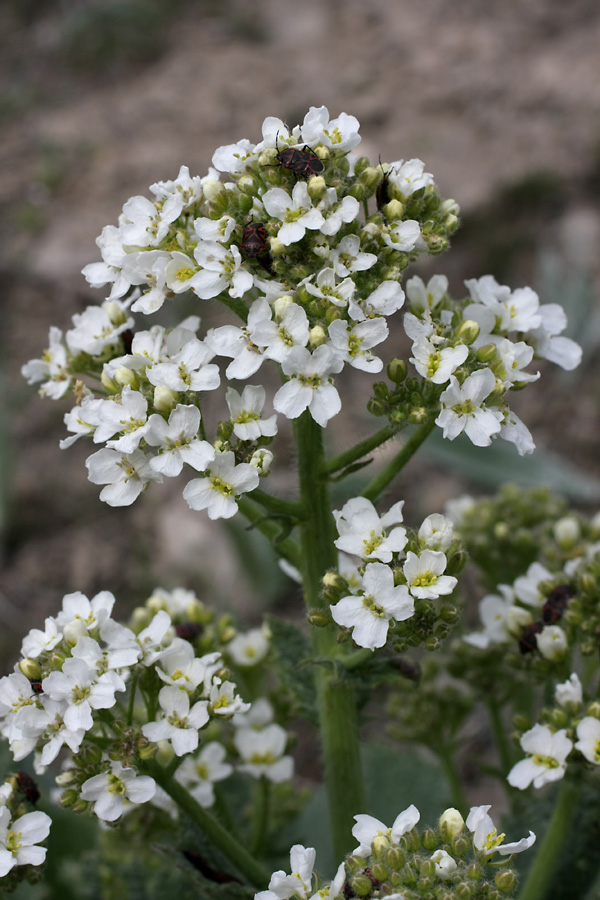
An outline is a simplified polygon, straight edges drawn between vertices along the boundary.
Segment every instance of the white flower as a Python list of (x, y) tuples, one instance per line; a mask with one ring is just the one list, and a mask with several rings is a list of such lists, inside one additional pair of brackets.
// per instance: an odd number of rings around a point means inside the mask
[(103, 398), (94, 398), (90, 396), (86, 396), (81, 403), (65, 414), (64, 421), (68, 431), (74, 432), (71, 436), (60, 441), (59, 445), (61, 449), (66, 449), (71, 446), (81, 437), (87, 435), (93, 435), (100, 421), (100, 411), (105, 401)]
[(304, 237), (306, 229), (319, 230), (324, 223), (323, 216), (319, 209), (313, 206), (305, 181), (299, 181), (295, 184), (291, 197), (283, 188), (272, 188), (265, 193), (262, 199), (265, 209), (269, 215), (284, 222), (277, 233), (277, 238), (284, 246), (288, 246), (299, 241)]
[(67, 702), (68, 708), (64, 715), (64, 725), (73, 732), (80, 729), (89, 730), (93, 725), (92, 709), (109, 709), (116, 704), (115, 691), (124, 689), (124, 687), (116, 686), (110, 673), (103, 674), (99, 677), (83, 659), (72, 657), (64, 661), (61, 671), (52, 671), (42, 682), (43, 691), (50, 699)]
[(200, 271), (192, 277), (190, 284), (195, 294), (202, 299), (210, 299), (216, 296), (226, 289), (231, 296), (236, 298), (241, 297), (253, 286), (253, 275), (244, 267), (240, 251), (236, 245), (232, 245), (228, 248), (215, 241), (200, 241), (194, 251), (194, 257), (201, 267)]
[(447, 382), (455, 371), (466, 359), (469, 353), (469, 349), (467, 345), (460, 343), (453, 347), (449, 346), (440, 350), (437, 345), (427, 338), (423, 338), (413, 343), (412, 350), (414, 356), (410, 357), (410, 361), (424, 378), (436, 384), (443, 384)]
[(156, 246), (166, 237), (169, 231), (169, 225), (177, 218), (179, 214), (176, 208), (159, 209), (153, 202), (143, 196), (136, 196), (129, 199), (123, 206), (123, 213), (124, 223), (120, 227), (121, 240), (125, 246), (139, 247)]
[(563, 308), (557, 304), (543, 304), (539, 309), (542, 321), (540, 327), (529, 331), (524, 338), (533, 346), (537, 357), (545, 358), (568, 371), (572, 370), (580, 364), (582, 356), (582, 348), (574, 341), (568, 338), (559, 336), (566, 326), (567, 320)]
[(229, 408), (234, 433), (241, 441), (258, 440), (262, 436), (273, 436), (277, 433), (276, 414), (264, 420), (261, 417), (266, 397), (265, 389), (260, 385), (246, 385), (241, 395), (232, 387), (228, 387), (226, 394), (226, 401)]
[(217, 148), (212, 158), (212, 163), (216, 170), (232, 174), (241, 173), (256, 160), (255, 147), (248, 139), (243, 139), (235, 144), (227, 145)]
[(418, 533), (418, 539), (420, 547), (425, 547), (432, 550), (441, 551), (446, 551), (452, 542), (453, 534), (453, 525), (452, 521), (441, 514), (435, 513), (426, 517), (420, 527)]
[(70, 629), (69, 637), (76, 635), (82, 635), (101, 627), (110, 617), (115, 601), (114, 595), (108, 591), (101, 591), (93, 597), (91, 601), (81, 592), (75, 592), (65, 595), (62, 602), (62, 608), (55, 619), (63, 631)]
[(349, 276), (351, 272), (364, 271), (372, 267), (377, 262), (377, 258), (376, 254), (360, 252), (360, 238), (356, 235), (348, 235), (341, 240), (337, 246), (330, 252), (331, 262), (334, 270), (337, 275), (343, 278)]
[(114, 822), (121, 816), (126, 806), (144, 803), (152, 799), (156, 790), (156, 783), (150, 776), (138, 776), (133, 768), (125, 768), (119, 761), (112, 761), (109, 772), (93, 776), (85, 781), (81, 788), (81, 797), (87, 801), (94, 802), (94, 812), (97, 817), (105, 821)]
[(282, 869), (272, 874), (269, 884), (269, 890), (256, 893), (255, 900), (288, 900), (292, 897), (308, 900), (311, 889), (313, 869), (316, 855), (316, 851), (312, 848), (306, 848), (301, 845), (297, 844), (291, 847), (290, 856), (290, 864), (291, 874), (287, 875)]
[(568, 738), (565, 728), (553, 733), (548, 727), (536, 724), (533, 728), (523, 734), (520, 743), (523, 750), (531, 755), (516, 764), (509, 773), (507, 779), (510, 785), (524, 791), (532, 782), (535, 788), (539, 788), (547, 783), (559, 780), (564, 776), (566, 769), (566, 760), (573, 747), (573, 742)]
[(46, 849), (36, 845), (48, 836), (52, 818), (40, 811), (28, 813), (11, 823), (11, 811), (4, 805), (0, 810), (0, 877), (6, 876), (16, 865), (40, 865), (45, 861)]
[[(255, 343), (255, 334), (258, 327), (271, 322), (271, 309), (268, 302), (265, 298), (259, 298), (251, 305), (246, 326), (241, 328), (233, 325), (226, 325), (209, 330), (206, 336), (206, 344), (210, 347), (212, 352), (218, 355), (233, 358), (233, 362), (227, 367), (226, 374), (228, 379), (246, 379), (255, 373), (261, 366), (265, 355), (259, 340)], [(264, 343), (264, 347), (270, 342), (268, 338)]]
[(45, 630), (31, 629), (22, 641), (21, 654), (23, 657), (36, 658), (41, 654), (54, 648), (59, 643), (62, 638), (62, 631), (59, 631), (55, 617), (49, 617), (45, 619)]
[(514, 592), (508, 585), (499, 584), (498, 589), (502, 595), (494, 594), (486, 595), (479, 603), (479, 615), (484, 627), (484, 632), (468, 634), (464, 638), (465, 642), (481, 649), (486, 649), (491, 644), (500, 644), (507, 643), (510, 639), (510, 612), (514, 607)]
[(495, 409), (486, 409), (482, 404), (496, 386), (496, 379), (489, 368), (476, 371), (466, 378), (461, 386), (453, 374), (450, 379), (450, 386), (440, 396), (441, 410), (435, 422), (443, 429), (443, 437), (453, 441), (464, 430), (475, 446), (489, 446), (492, 436), (501, 430), (502, 413)]
[(44, 352), (41, 359), (31, 360), (21, 368), (21, 373), (29, 385), (40, 382), (44, 382), (39, 391), (41, 396), (59, 400), (68, 390), (71, 383), (71, 377), (67, 370), (67, 352), (62, 340), (62, 331), (54, 326), (49, 330), (49, 346)]
[(259, 474), (255, 467), (245, 463), (236, 465), (234, 453), (229, 451), (217, 455), (206, 471), (203, 477), (191, 480), (185, 487), (183, 495), (190, 508), (197, 510), (206, 509), (210, 519), (230, 518), (237, 513), (237, 498), (242, 494), (253, 490), (259, 485)]
[(583, 701), (582, 686), (578, 675), (573, 672), (566, 682), (556, 685), (555, 692), (555, 700), (559, 706), (569, 708), (576, 708), (580, 707)]
[(158, 456), (153, 457), (150, 461), (151, 468), (165, 477), (173, 477), (180, 474), (185, 463), (202, 472), (215, 457), (214, 447), (208, 442), (200, 439), (198, 434), (201, 416), (200, 411), (196, 406), (179, 404), (170, 412), (168, 424), (160, 414), (150, 415), (145, 441), (151, 446), (160, 448)]
[[(120, 396), (104, 401), (98, 411), (98, 424), (93, 439), (95, 444), (107, 441), (107, 446), (123, 453), (133, 453), (138, 447), (148, 428), (147, 417), (147, 401), (140, 392), (132, 390), (130, 386), (125, 386)], [(122, 434), (118, 439), (109, 440), (115, 434)]]
[(354, 281), (349, 277), (345, 278), (339, 283), (335, 271), (332, 267), (326, 267), (319, 270), (316, 277), (316, 284), (312, 284), (313, 275), (307, 277), (302, 283), (309, 294), (322, 299), (335, 306), (342, 308), (346, 307), (354, 294), (355, 288)]
[(388, 336), (389, 330), (386, 322), (381, 316), (354, 325), (341, 319), (336, 320), (330, 324), (328, 330), (332, 345), (341, 358), (356, 368), (369, 372), (380, 372), (384, 363), (370, 352), (371, 348), (385, 340)]
[(85, 464), (88, 469), (88, 478), (92, 483), (108, 485), (100, 492), (100, 499), (112, 507), (131, 505), (145, 488), (150, 481), (162, 482), (162, 476), (150, 467), (150, 457), (139, 449), (130, 454), (123, 453), (109, 448), (103, 448), (87, 459)]
[(424, 599), (435, 599), (440, 596), (452, 593), (457, 583), (456, 577), (443, 575), (447, 564), (447, 559), (443, 552), (426, 549), (418, 556), (409, 550), (403, 567), (408, 589), (414, 597)]
[(329, 885), (320, 888), (309, 900), (335, 900), (342, 895), (343, 886), (346, 880), (346, 875), (345, 862), (341, 862), (335, 876)]
[(388, 566), (381, 563), (371, 563), (366, 566), (359, 595), (344, 596), (338, 603), (331, 607), (332, 618), (339, 625), (353, 629), (353, 640), (359, 646), (373, 650), (385, 645), (391, 618), (402, 622), (414, 614), (414, 602), (405, 585), (395, 586), (393, 572)]
[(333, 149), (348, 151), (353, 149), (359, 144), (361, 139), (358, 133), (359, 123), (355, 117), (342, 112), (339, 117), (333, 120), (329, 120), (329, 112), (326, 106), (316, 108), (312, 106), (305, 116), (302, 126), (302, 139), (307, 145), (314, 147), (317, 143)]
[(218, 742), (214, 741), (205, 745), (198, 756), (186, 758), (176, 772), (176, 780), (185, 786), (200, 805), (206, 808), (213, 806), (215, 797), (213, 784), (229, 777), (233, 771), (233, 766), (225, 762), (227, 752), (224, 746)]
[(512, 443), (516, 446), (519, 455), (524, 455), (531, 454), (535, 449), (535, 444), (529, 430), (514, 412), (506, 408), (499, 437)]
[(250, 704), (243, 701), (239, 695), (236, 695), (236, 686), (233, 682), (227, 681), (222, 682), (220, 678), (215, 677), (210, 691), (209, 700), (209, 710), (211, 714), (226, 717), (232, 717), (234, 714), (247, 712), (250, 708)]
[(405, 501), (400, 501), (392, 506), (389, 511), (380, 518), (371, 502), (367, 498), (359, 497), (348, 500), (341, 511), (334, 511), (334, 516), (340, 537), (334, 543), (338, 549), (366, 560), (377, 560), (384, 563), (391, 563), (393, 553), (402, 551), (408, 540), (405, 527), (389, 528), (403, 520), (402, 509)]
[(263, 628), (257, 628), (244, 633), (238, 634), (226, 646), (225, 651), (232, 659), (235, 664), (244, 667), (250, 667), (256, 665), (262, 661), (268, 653), (269, 647), (269, 640)]
[(359, 846), (353, 851), (354, 855), (367, 856), (371, 855), (371, 847), (374, 841), (379, 838), (386, 839), (387, 844), (399, 842), (401, 837), (413, 829), (419, 821), (420, 813), (415, 806), (411, 805), (397, 816), (391, 828), (389, 828), (382, 822), (369, 815), (361, 814), (354, 816), (356, 823), (352, 830), (352, 834), (359, 842)]
[(424, 171), (424, 163), (419, 159), (416, 158), (406, 161), (401, 160), (390, 163), (388, 167), (387, 173), (389, 180), (397, 189), (403, 200), (410, 196), (416, 191), (433, 183), (433, 175)]
[(165, 739), (170, 741), (175, 755), (182, 756), (195, 750), (198, 745), (198, 731), (209, 721), (208, 704), (206, 700), (197, 701), (190, 709), (190, 700), (188, 694), (177, 687), (165, 686), (159, 693), (159, 703), (163, 713), (162, 718), (157, 721), (148, 723), (142, 726), (142, 734), (154, 743)]
[(445, 880), (451, 877), (453, 873), (457, 870), (458, 866), (455, 860), (444, 849), (439, 849), (434, 852), (430, 858), (435, 865), (435, 873), (440, 879)]
[(161, 680), (167, 684), (185, 690), (191, 695), (201, 684), (204, 695), (209, 688), (214, 674), (221, 666), (221, 653), (213, 652), (200, 657), (196, 657), (192, 645), (187, 641), (176, 637), (167, 649), (167, 653), (161, 654), (160, 665), (156, 665), (156, 671)]
[(552, 579), (553, 575), (548, 569), (538, 562), (534, 562), (529, 566), (525, 575), (519, 577), (515, 580), (513, 585), (516, 597), (522, 602), (529, 606), (540, 609), (546, 599), (539, 589), (539, 584)]
[(503, 856), (507, 856), (525, 851), (535, 843), (536, 836), (531, 830), (528, 837), (512, 843), (504, 844), (504, 834), (498, 835), (497, 830), (488, 812), (491, 806), (472, 807), (466, 821), (467, 828), (473, 833), (473, 843), (476, 849), (483, 852), (488, 856), (496, 852)]
[(552, 661), (556, 661), (562, 659), (566, 654), (568, 647), (566, 635), (562, 628), (556, 625), (546, 625), (537, 636), (537, 648), (544, 657)]
[(294, 347), (282, 364), (283, 371), (290, 378), (278, 391), (274, 398), (273, 404), (276, 410), (290, 419), (295, 419), (308, 409), (313, 419), (324, 428), (330, 418), (340, 412), (341, 404), (338, 392), (329, 377), (343, 368), (343, 360), (326, 345), (320, 345), (312, 355), (307, 348)]
[(43, 745), (40, 758), (41, 767), (48, 766), (55, 760), (65, 743), (74, 754), (78, 751), (85, 736), (85, 728), (70, 729), (64, 722), (64, 717), (69, 707), (66, 702), (52, 700), (43, 694), (39, 698), (42, 707), (31, 707), (24, 709), (19, 715), (19, 726), (25, 739), (31, 739), (34, 745), (40, 740)]
[(382, 234), (384, 242), (394, 250), (402, 252), (408, 252), (414, 249), (421, 234), (420, 224), (415, 220), (404, 220), (389, 224)]
[[(175, 180), (161, 181), (151, 185), (150, 190), (159, 200), (163, 201), (162, 211), (168, 218), (175, 213), (177, 218), (185, 208), (194, 204), (202, 199), (202, 185), (203, 179), (198, 176), (191, 177), (187, 166), (182, 165)], [(214, 178), (218, 174), (214, 172)]]
[(406, 282), (406, 292), (410, 305), (411, 311), (418, 316), (422, 314), (425, 310), (432, 310), (436, 308), (448, 291), (448, 280), (446, 276), (442, 275), (435, 275), (431, 277), (426, 286), (420, 276), (414, 276)]
[[(244, 726), (237, 728), (234, 738), (234, 744), (243, 762), (238, 768), (256, 778), (264, 777), (275, 783), (280, 783), (291, 779), (293, 774), (293, 757), (284, 755), (287, 739), (287, 735), (284, 729), (276, 724), (270, 724), (259, 730)], [(252, 715), (252, 708), (247, 715)]]
[(330, 236), (336, 235), (343, 225), (354, 221), (358, 216), (360, 208), (359, 202), (354, 197), (346, 196), (340, 203), (335, 188), (328, 188), (319, 204), (319, 208), (323, 215), (325, 220), (320, 228), (321, 233)]
[(575, 744), (575, 748), (579, 750), (588, 761), (596, 765), (600, 765), (600, 721), (594, 717), (586, 716), (577, 724), (577, 736), (579, 739)]
[(120, 324), (115, 324), (110, 314), (118, 301), (111, 301), (101, 306), (89, 306), (82, 314), (74, 314), (72, 318), (74, 328), (66, 332), (66, 341), (70, 351), (74, 354), (81, 352), (94, 356), (100, 355), (106, 347), (118, 343), (118, 337), (124, 331), (133, 327), (134, 321), (131, 316), (118, 315), (117, 319)]
[[(220, 376), (218, 366), (210, 362), (214, 355), (214, 351), (204, 342), (188, 332), (182, 336), (189, 339), (184, 340), (183, 345), (170, 354), (168, 362), (162, 362), (149, 367), (146, 372), (147, 377), (151, 384), (158, 386), (165, 385), (174, 391), (205, 391), (217, 389), (220, 383)], [(174, 337), (172, 332), (169, 337)]]
[(352, 319), (359, 321), (376, 316), (389, 316), (396, 312), (402, 307), (405, 297), (404, 291), (398, 282), (389, 280), (383, 282), (370, 294), (365, 298), (350, 298), (348, 310)]
[(261, 299), (255, 302), (260, 305), (261, 315), (251, 321), (252, 309), (249, 318), (249, 334), (252, 342), (264, 349), (264, 355), (269, 358), (281, 363), (287, 358), (292, 348), (296, 346), (305, 347), (309, 337), (309, 323), (305, 310), (297, 304), (293, 303), (287, 304), (281, 313), (272, 320), (270, 307), (265, 299)]

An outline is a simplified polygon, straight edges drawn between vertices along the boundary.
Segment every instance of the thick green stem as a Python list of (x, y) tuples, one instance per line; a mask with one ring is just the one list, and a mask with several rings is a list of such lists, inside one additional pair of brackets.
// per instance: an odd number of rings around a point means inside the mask
[[(364, 792), (358, 735), (357, 705), (353, 686), (332, 666), (315, 666), (315, 672), (326, 786), (328, 795), (332, 836), (336, 858), (341, 858), (353, 849), (354, 843), (351, 833), (355, 815), (365, 810)], [(322, 579), (325, 572), (337, 565), (337, 551), (334, 545), (335, 527), (330, 501), (321, 429), (306, 411), (295, 423), (298, 457), (300, 491), (305, 510), (305, 518), (300, 527), (304, 597), (308, 610), (326, 606), (321, 593)], [(316, 658), (335, 658), (341, 655), (333, 627), (313, 629), (313, 647)]]
[(266, 887), (270, 879), (270, 874), (257, 863), (248, 850), (233, 837), (231, 833), (218, 822), (207, 810), (200, 806), (182, 785), (174, 779), (156, 762), (152, 761), (145, 764), (145, 769), (176, 803), (204, 833), (208, 838), (252, 885), (262, 888)]
[(546, 897), (549, 886), (553, 879), (556, 867), (561, 857), (561, 849), (569, 833), (571, 832), (581, 790), (581, 784), (573, 780), (566, 778), (562, 782), (556, 803), (547, 829), (541, 842), (538, 846), (534, 862), (518, 895), (518, 900), (542, 900)]
[(298, 568), (300, 564), (299, 548), (297, 542), (290, 538), (280, 539), (281, 531), (281, 524), (279, 520), (265, 515), (265, 511), (249, 497), (240, 497), (237, 502), (240, 512), (263, 534), (270, 540), (276, 552)]
[(388, 425), (369, 437), (337, 456), (328, 460), (325, 466), (325, 470), (329, 475), (341, 470), (364, 457), (390, 439), (398, 432), (400, 426)]
[(406, 442), (397, 455), (375, 476), (362, 493), (363, 496), (375, 503), (381, 494), (393, 479), (403, 468), (432, 431), (435, 425), (433, 417), (417, 429)]
[[(487, 707), (489, 713), (492, 729), (501, 763), (504, 774), (508, 773), (512, 766), (513, 762), (513, 755), (511, 751), (511, 745), (507, 737), (507, 729), (502, 720), (500, 707), (497, 702), (493, 700), (488, 700)], [(505, 786), (508, 783), (504, 782)]]

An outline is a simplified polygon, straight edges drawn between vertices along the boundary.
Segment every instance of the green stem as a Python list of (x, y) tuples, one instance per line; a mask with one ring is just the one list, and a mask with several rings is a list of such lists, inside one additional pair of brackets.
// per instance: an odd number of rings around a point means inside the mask
[(565, 777), (561, 784), (557, 800), (547, 829), (540, 844), (534, 861), (529, 871), (526, 879), (518, 895), (518, 900), (542, 900), (546, 897), (548, 888), (553, 879), (556, 867), (560, 860), (562, 847), (573, 827), (573, 821), (581, 790), (582, 784)]
[(282, 515), (286, 515), (290, 518), (295, 519), (301, 519), (303, 515), (303, 507), (301, 503), (297, 501), (291, 501), (276, 497), (256, 487), (252, 492), (252, 499), (262, 505), (266, 510)]
[[(336, 666), (315, 666), (315, 676), (326, 784), (334, 849), (337, 858), (341, 858), (353, 849), (354, 843), (351, 833), (355, 815), (365, 810), (365, 802), (358, 733), (357, 705), (354, 689), (348, 680), (340, 677)], [(300, 529), (304, 599), (308, 609), (327, 608), (321, 592), (323, 574), (337, 565), (337, 551), (334, 545), (335, 524), (331, 510), (321, 427), (305, 412), (294, 424), (297, 444), (300, 492), (306, 513)], [(313, 628), (312, 640), (315, 657), (333, 659), (341, 655), (334, 628)]]
[(453, 804), (460, 811), (464, 813), (469, 809), (469, 804), (465, 794), (454, 763), (452, 752), (452, 747), (447, 748), (439, 746), (431, 747), (441, 763), (449, 786)]
[(253, 816), (253, 830), (250, 851), (253, 856), (259, 856), (263, 853), (268, 824), (270, 792), (270, 783), (266, 777), (262, 776), (258, 781), (254, 793)]
[(399, 430), (399, 426), (395, 425), (388, 425), (381, 429), (377, 432), (339, 455), (328, 460), (325, 466), (325, 471), (330, 475), (341, 470), (359, 460), (394, 436)]
[(224, 292), (214, 299), (216, 299), (235, 313), (244, 323), (247, 321), (249, 310), (241, 298), (234, 298)]
[(202, 831), (206, 836), (250, 883), (256, 887), (264, 887), (269, 883), (270, 873), (266, 872), (261, 865), (257, 863), (248, 850), (232, 836), (230, 832), (217, 821), (207, 810), (200, 806), (182, 785), (170, 776), (160, 765), (153, 761), (149, 761), (145, 764), (144, 768), (177, 804)]
[(490, 699), (487, 703), (487, 707), (492, 727), (492, 730), (500, 759), (503, 772), (508, 773), (512, 766), (513, 758), (509, 741), (507, 737), (507, 730), (502, 721), (500, 708), (497, 702)]
[(376, 475), (361, 494), (374, 503), (393, 479), (409, 461), (434, 428), (436, 422), (431, 418), (417, 429), (406, 442), (397, 455)]
[(238, 499), (238, 507), (241, 513), (263, 534), (270, 540), (276, 552), (298, 568), (300, 564), (299, 548), (297, 542), (290, 538), (279, 539), (281, 532), (281, 527), (277, 520), (266, 516), (264, 510), (249, 497), (245, 496)]

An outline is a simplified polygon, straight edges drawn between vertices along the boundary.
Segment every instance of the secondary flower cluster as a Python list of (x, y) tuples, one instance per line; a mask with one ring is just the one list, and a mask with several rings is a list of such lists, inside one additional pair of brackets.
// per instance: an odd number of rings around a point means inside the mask
[[(228, 752), (218, 739), (224, 723), (234, 723), (233, 752), (237, 770), (277, 782), (292, 778), (293, 760), (284, 754), (288, 735), (274, 720), (274, 711), (264, 698), (252, 704), (242, 701), (223, 659), (241, 669), (260, 664), (269, 652), (268, 636), (262, 628), (237, 634), (226, 615), (217, 620), (189, 590), (156, 590), (145, 606), (135, 611), (131, 628), (112, 619), (114, 596), (105, 590), (90, 600), (81, 593), (66, 595), (57, 617), (47, 617), (44, 630), (32, 629), (22, 642), (22, 658), (13, 673), (0, 679), (1, 734), (8, 740), (15, 761), (35, 752), (35, 770), (41, 772), (55, 760), (64, 745), (74, 754), (71, 766), (56, 779), (64, 790), (62, 804), (81, 810), (93, 801), (96, 815), (110, 822), (120, 817), (126, 807), (156, 799), (157, 787), (153, 778), (144, 773), (144, 763), (160, 750), (161, 758), (187, 757), (176, 775), (206, 807), (214, 802), (213, 783), (229, 776), (235, 767), (224, 760)], [(210, 725), (211, 741), (202, 741), (201, 732)]]
[(314, 873), (315, 849), (294, 844), (290, 853), (290, 875), (281, 870), (272, 874), (268, 889), (255, 894), (255, 900), (313, 900), (361, 897), (386, 897), (392, 900), (411, 900), (416, 897), (432, 900), (440, 896), (440, 889), (447, 890), (447, 896), (467, 896), (473, 900), (496, 897), (512, 895), (517, 883), (516, 873), (508, 869), (486, 869), (494, 854), (504, 857), (524, 851), (533, 845), (536, 839), (533, 833), (517, 842), (505, 844), (503, 834), (499, 836), (489, 813), (490, 806), (472, 807), (465, 821), (457, 809), (447, 809), (440, 818), (437, 829), (429, 828), (419, 833), (416, 827), (421, 816), (414, 804), (399, 814), (390, 828), (370, 815), (357, 815), (352, 833), (359, 843), (352, 855), (342, 862), (331, 882), (324, 882)]
[(404, 380), (408, 371), (405, 363), (398, 361), (387, 370), (395, 385), (391, 393), (384, 382), (377, 385), (369, 408), (376, 414), (387, 413), (392, 422), (400, 423), (406, 420), (419, 423), (436, 413), (435, 423), (442, 429), (444, 438), (452, 440), (464, 432), (476, 446), (488, 446), (494, 438), (500, 437), (515, 444), (520, 454), (532, 453), (534, 444), (528, 429), (510, 408), (506, 399), (510, 390), (519, 390), (540, 376), (525, 370), (534, 358), (545, 358), (570, 371), (581, 361), (581, 348), (571, 339), (559, 335), (567, 325), (564, 311), (557, 304), (540, 304), (537, 294), (528, 287), (512, 291), (489, 276), (466, 281), (469, 297), (459, 303), (448, 296), (448, 282), (445, 276), (435, 275), (426, 284), (418, 277), (411, 278), (405, 287), (410, 307), (404, 318), (404, 330), (413, 342), (410, 360), (421, 377)]
[(393, 637), (406, 637), (410, 633), (402, 630), (401, 623), (413, 617), (417, 619), (410, 631), (412, 640), (418, 635), (417, 643), (432, 635), (437, 624), (437, 615), (432, 601), (452, 593), (457, 583), (457, 578), (446, 573), (449, 559), (458, 548), (453, 543), (453, 527), (451, 522), (440, 514), (428, 515), (416, 533), (411, 533), (399, 523), (403, 520), (403, 500), (395, 504), (381, 518), (372, 503), (363, 496), (348, 501), (341, 510), (334, 512), (339, 537), (335, 541), (336, 548), (354, 559), (350, 564), (342, 566), (338, 572), (329, 572), (324, 578), (325, 594), (331, 605), (331, 616), (337, 624), (352, 631), (352, 638), (357, 645), (373, 650), (386, 644), (391, 626)]
[(42, 866), (46, 856), (46, 848), (38, 845), (48, 837), (51, 821), (48, 815), (40, 811), (28, 811), (37, 798), (28, 790), (31, 780), (25, 773), (19, 772), (17, 776), (10, 777), (0, 788), (0, 877), (8, 876), (3, 883), (3, 888), (9, 892), (32, 871), (25, 867), (16, 872), (16, 867)]
[(593, 767), (600, 766), (600, 707), (597, 701), (588, 704), (584, 716), (583, 689), (577, 673), (572, 673), (567, 681), (556, 686), (554, 697), (556, 706), (552, 709), (543, 709), (540, 715), (541, 721), (521, 735), (520, 745), (528, 756), (516, 764), (507, 775), (509, 784), (522, 790), (532, 784), (537, 789), (547, 783), (559, 780), (565, 775), (568, 758), (581, 764), (584, 760)]

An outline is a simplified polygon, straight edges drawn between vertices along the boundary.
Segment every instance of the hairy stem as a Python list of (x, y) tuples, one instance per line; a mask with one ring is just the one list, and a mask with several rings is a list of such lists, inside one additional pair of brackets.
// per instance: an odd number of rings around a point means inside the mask
[(417, 428), (417, 429), (406, 442), (397, 455), (375, 476), (362, 493), (363, 496), (375, 503), (385, 489), (412, 457), (434, 428), (435, 422), (432, 418)]
[(151, 761), (145, 764), (144, 768), (177, 804), (203, 832), (210, 841), (217, 847), (239, 872), (245, 876), (252, 885), (263, 888), (268, 884), (270, 876), (243, 845), (236, 840), (229, 831), (218, 822), (207, 810), (200, 806), (184, 787), (167, 773), (158, 763)]
[(328, 460), (325, 466), (325, 470), (329, 475), (341, 470), (364, 457), (369, 453), (380, 446), (394, 436), (399, 430), (399, 426), (393, 425), (388, 425), (381, 429), (377, 432), (339, 455)]
[(281, 538), (282, 529), (280, 520), (275, 517), (266, 515), (264, 509), (249, 497), (240, 497), (238, 501), (238, 507), (240, 511), (253, 526), (270, 540), (276, 553), (286, 559), (293, 565), (298, 568), (300, 564), (300, 549), (296, 541), (289, 537)]
[[(351, 833), (354, 817), (364, 809), (364, 791), (360, 755), (356, 699), (353, 686), (332, 666), (316, 666), (315, 673), (326, 787), (328, 795), (332, 837), (336, 855), (339, 859), (352, 850), (353, 844)], [(305, 518), (300, 527), (303, 585), (306, 607), (312, 609), (326, 606), (320, 591), (324, 572), (337, 565), (337, 552), (334, 545), (335, 525), (331, 510), (321, 428), (306, 411), (295, 423), (298, 456), (300, 491), (305, 510)], [(340, 656), (340, 648), (335, 639), (334, 628), (313, 628), (313, 647), (316, 658), (334, 658)]]

